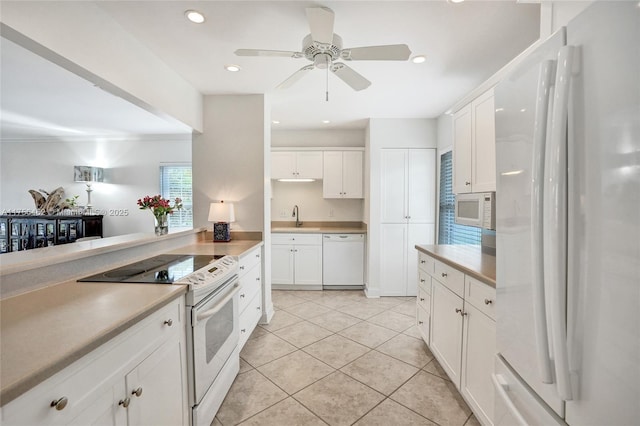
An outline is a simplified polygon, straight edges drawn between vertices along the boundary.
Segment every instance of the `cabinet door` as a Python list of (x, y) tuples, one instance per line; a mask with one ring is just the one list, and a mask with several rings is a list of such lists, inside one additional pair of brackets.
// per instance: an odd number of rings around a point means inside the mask
[(295, 275), (294, 280), (296, 285), (322, 285), (322, 245), (297, 245), (294, 247), (295, 261), (294, 273)]
[(293, 245), (273, 245), (272, 246), (272, 284), (294, 284), (294, 249)]
[(184, 348), (179, 338), (173, 338), (164, 344), (143, 361), (125, 377), (127, 396), (131, 399), (128, 409), (128, 426), (147, 425), (188, 425), (188, 417), (186, 395), (186, 377), (182, 374), (186, 369), (183, 354)]
[(436, 172), (435, 149), (410, 149), (408, 152), (408, 178), (407, 187), (408, 218), (410, 223), (435, 223), (435, 202)]
[(323, 159), (323, 198), (342, 198), (343, 194), (343, 153), (340, 151), (325, 151)]
[(418, 273), (418, 253), (415, 247), (418, 244), (433, 244), (435, 237), (435, 225), (432, 223), (428, 224), (409, 224), (407, 234), (407, 246), (406, 250), (407, 254), (407, 259), (406, 263), (407, 267), (407, 283), (405, 296), (413, 296), (417, 295), (417, 289), (419, 280)]
[(296, 177), (302, 178), (323, 179), (323, 153), (320, 151), (300, 151), (295, 153), (296, 155)]
[(72, 421), (67, 426), (127, 426), (127, 409), (118, 403), (127, 397), (126, 389), (122, 381), (116, 385), (106, 390), (95, 398), (94, 402), (90, 405)]
[(271, 152), (271, 179), (291, 178), (296, 178), (295, 171), (296, 173), (295, 166), (296, 161), (295, 152), (279, 152)]
[(453, 119), (454, 125), (453, 162), (453, 193), (468, 193), (472, 190), (471, 186), (472, 148), (472, 120), (471, 105), (469, 104), (455, 114)]
[(407, 150), (403, 149), (382, 149), (381, 157), (381, 171), (380, 175), (381, 193), (381, 223), (406, 223), (407, 219), (406, 191), (407, 173)]
[(407, 245), (408, 238), (406, 224), (381, 224), (381, 245), (380, 280), (380, 286), (381, 296), (407, 296)]
[(496, 190), (496, 171), (495, 148), (495, 113), (493, 89), (475, 99), (472, 103), (473, 139), (472, 150), (472, 188), (473, 192), (487, 192)]
[(363, 198), (363, 151), (346, 151), (342, 153), (343, 157), (342, 164), (342, 178), (343, 198)]
[(460, 386), (460, 375), (462, 348), (462, 340), (463, 316), (455, 310), (463, 310), (463, 299), (451, 291), (434, 279), (432, 283), (431, 337), (431, 349), (443, 368), (447, 373), (449, 377), (459, 390)]
[(496, 348), (496, 326), (495, 321), (483, 314), (472, 305), (465, 302), (465, 312), (466, 312), (463, 337), (463, 354), (461, 391), (473, 409), (481, 424), (493, 425), (494, 415), (494, 389), (491, 377), (494, 370), (494, 364)]

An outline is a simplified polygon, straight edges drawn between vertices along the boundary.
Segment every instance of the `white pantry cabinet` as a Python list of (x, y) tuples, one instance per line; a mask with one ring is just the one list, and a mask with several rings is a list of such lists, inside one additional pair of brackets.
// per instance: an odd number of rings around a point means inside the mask
[(416, 296), (418, 288), (417, 261), (415, 244), (433, 244), (435, 237), (435, 192), (436, 170), (434, 149), (382, 149), (381, 156), (381, 259), (385, 259), (380, 266), (380, 287), (382, 296)]
[(121, 425), (188, 425), (187, 386), (184, 309), (184, 298), (175, 300), (19, 397), (2, 407), (2, 425), (91, 425), (98, 424)]
[(288, 178), (299, 179), (303, 178), (318, 179), (323, 179), (323, 156), (322, 151), (271, 151), (271, 179), (284, 179)]
[(262, 278), (261, 247), (257, 247), (240, 257), (239, 262), (239, 282), (240, 286), (239, 295), (239, 327), (240, 331), (239, 346), (241, 350), (258, 323), (262, 314)]
[(493, 88), (480, 96), (454, 114), (453, 179), (453, 193), (488, 192), (496, 190), (495, 137), (495, 114)]
[(322, 283), (322, 234), (288, 233), (290, 234), (272, 234), (272, 285), (280, 288), (303, 289), (321, 289)]
[(323, 154), (323, 198), (363, 198), (363, 151), (325, 151)]
[[(492, 425), (494, 417), (494, 390), (491, 378), (494, 369), (495, 345), (495, 289), (451, 266), (421, 252), (418, 257), (420, 284), (421, 291), (417, 300), (417, 324), (425, 341), (440, 364), (467, 402), (482, 425)], [(430, 322), (430, 334), (426, 337), (421, 327)], [(423, 303), (430, 298), (430, 315)], [(425, 293), (430, 287), (430, 294)]]

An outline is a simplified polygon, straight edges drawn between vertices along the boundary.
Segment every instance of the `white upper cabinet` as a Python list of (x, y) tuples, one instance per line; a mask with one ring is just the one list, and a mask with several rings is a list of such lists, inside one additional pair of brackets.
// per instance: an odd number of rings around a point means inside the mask
[(382, 149), (381, 178), (382, 223), (435, 223), (435, 149)]
[(363, 198), (363, 151), (324, 151), (323, 162), (323, 198)]
[(495, 114), (493, 89), (491, 89), (454, 114), (454, 145), (453, 149), (454, 167), (453, 173), (454, 181), (454, 193), (487, 192), (496, 191), (495, 140)]
[(275, 151), (271, 153), (271, 179), (300, 178), (323, 179), (323, 156), (321, 151)]

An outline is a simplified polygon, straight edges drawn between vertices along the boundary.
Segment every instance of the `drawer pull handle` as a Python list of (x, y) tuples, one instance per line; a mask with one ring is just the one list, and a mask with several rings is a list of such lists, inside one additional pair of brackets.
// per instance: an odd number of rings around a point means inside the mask
[(420, 301), (425, 301), (425, 298), (420, 298)]
[(420, 279), (420, 282), (423, 283), (425, 282), (425, 279)]
[(169, 320), (165, 320), (164, 323), (165, 324), (170, 327), (174, 324), (173, 323), (172, 319), (167, 319)]
[(245, 296), (245, 295), (243, 292), (241, 295), (240, 293), (240, 298), (244, 298)]
[(256, 277), (256, 281), (260, 281), (260, 277)]
[(441, 276), (444, 277), (442, 278), (447, 277), (447, 273), (443, 272), (442, 274), (441, 272)]
[(461, 316), (465, 316), (468, 314), (461, 309), (457, 308), (456, 307), (455, 312), (460, 314)]
[(471, 185), (471, 182), (467, 181), (465, 181), (465, 185), (467, 186)]
[(244, 264), (243, 266), (240, 266), (239, 268), (240, 270), (244, 270), (245, 268)]
[(420, 260), (421, 265), (422, 264), (425, 264), (427, 262), (424, 260)]
[(122, 400), (119, 401), (118, 405), (123, 407), (126, 408), (129, 406), (130, 402), (130, 398), (127, 397)]
[(256, 258), (260, 258), (260, 254), (256, 254)]
[(62, 397), (57, 400), (52, 401), (50, 405), (51, 407), (55, 407), (55, 409), (59, 411), (64, 409), (67, 405), (68, 401), (67, 397)]
[(142, 387), (138, 387), (138, 388), (132, 391), (132, 395), (136, 395), (134, 396), (139, 397), (141, 396), (143, 391)]
[(484, 301), (485, 305), (489, 305), (493, 303), (494, 302), (490, 299), (484, 299)]
[(421, 325), (425, 323), (422, 321), (418, 321), (418, 325), (419, 324)]
[(241, 333), (246, 333), (246, 329), (241, 329)]

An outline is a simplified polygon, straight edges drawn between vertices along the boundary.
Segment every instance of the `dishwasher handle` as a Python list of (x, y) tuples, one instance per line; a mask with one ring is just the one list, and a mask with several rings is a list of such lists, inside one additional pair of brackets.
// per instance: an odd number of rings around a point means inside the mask
[(364, 234), (324, 234), (323, 237), (325, 241), (337, 242), (358, 241), (364, 241)]

